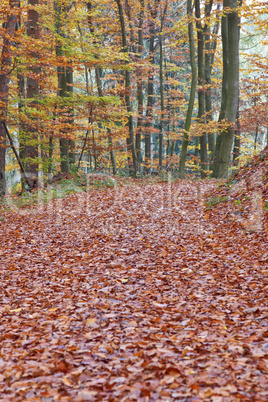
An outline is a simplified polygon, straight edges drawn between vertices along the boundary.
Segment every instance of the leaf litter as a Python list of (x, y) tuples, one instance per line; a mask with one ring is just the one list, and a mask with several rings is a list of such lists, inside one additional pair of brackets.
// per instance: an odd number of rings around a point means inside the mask
[(268, 332), (267, 275), (268, 267), (267, 234), (265, 230), (245, 230), (239, 221), (227, 219), (223, 204), (207, 211), (205, 205), (207, 191), (216, 188), (214, 182), (182, 182), (127, 186), (71, 195), (64, 199), (27, 211), (6, 214), (5, 221), (0, 223), (0, 259), (1, 275), (0, 334), (1, 340), (0, 363), (0, 401), (198, 401), (226, 402), (233, 401), (268, 401)]

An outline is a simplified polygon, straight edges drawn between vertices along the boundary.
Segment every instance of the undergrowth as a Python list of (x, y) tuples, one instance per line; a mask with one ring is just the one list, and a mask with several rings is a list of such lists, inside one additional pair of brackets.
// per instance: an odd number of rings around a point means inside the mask
[(120, 184), (116, 179), (107, 175), (97, 174), (88, 175), (84, 174), (76, 174), (74, 175), (68, 175), (68, 178), (62, 178), (54, 182), (49, 183), (31, 191), (21, 191), (6, 196), (2, 199), (0, 199), (0, 210), (10, 210), (33, 207), (41, 203), (46, 204), (54, 199), (64, 198), (69, 195), (96, 189), (105, 191), (107, 188), (111, 188)]

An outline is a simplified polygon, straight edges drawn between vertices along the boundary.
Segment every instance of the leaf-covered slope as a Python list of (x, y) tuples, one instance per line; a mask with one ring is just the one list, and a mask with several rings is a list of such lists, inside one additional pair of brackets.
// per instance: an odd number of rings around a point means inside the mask
[(239, 170), (236, 174), (231, 177), (229, 181), (215, 188), (206, 195), (206, 205), (209, 209), (213, 209), (214, 213), (225, 214), (227, 220), (232, 220), (234, 224), (240, 224), (247, 231), (251, 231), (268, 232), (268, 146), (265, 149)]
[(212, 212), (209, 216), (202, 206), (207, 184), (180, 183), (117, 188), (71, 196), (30, 212), (26, 211), (11, 215), (1, 222), (0, 235), (1, 314), (0, 399), (4, 401), (42, 401), (49, 397), (56, 401), (201, 401), (268, 401), (268, 330), (267, 279), (268, 263), (267, 238), (258, 232), (248, 233)]

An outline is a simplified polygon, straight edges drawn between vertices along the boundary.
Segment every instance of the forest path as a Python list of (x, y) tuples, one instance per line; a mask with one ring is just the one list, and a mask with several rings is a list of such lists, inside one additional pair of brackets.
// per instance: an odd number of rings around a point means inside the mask
[(1, 341), (0, 358), (0, 401), (148, 401), (268, 401), (268, 326), (267, 283), (268, 261), (267, 244), (261, 233), (247, 233), (223, 212), (215, 215), (204, 210), (204, 194), (209, 184), (185, 182), (126, 187), (81, 193), (36, 209), (9, 214), (0, 224), (0, 273), (1, 277), (0, 332)]

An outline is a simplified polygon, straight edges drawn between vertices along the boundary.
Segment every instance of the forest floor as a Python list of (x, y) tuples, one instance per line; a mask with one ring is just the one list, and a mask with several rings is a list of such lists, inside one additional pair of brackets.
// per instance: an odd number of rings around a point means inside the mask
[[(208, 181), (199, 182), (182, 181), (178, 182), (123, 186), (78, 193), (34, 208), (5, 212), (0, 222), (0, 273), (1, 277), (0, 326), (0, 401), (7, 401), (199, 401), (225, 402), (236, 401), (268, 401), (268, 321), (267, 284), (268, 265), (267, 226), (258, 207), (258, 197), (248, 202), (250, 195), (238, 202), (229, 195), (226, 203), (226, 186), (215, 194), (215, 183)], [(243, 215), (241, 206), (246, 199), (248, 218)]]

